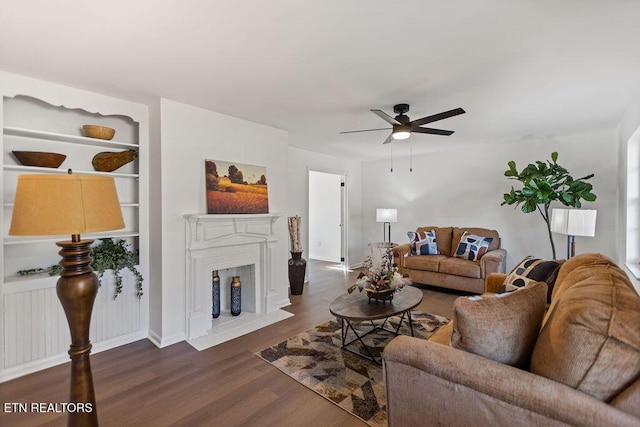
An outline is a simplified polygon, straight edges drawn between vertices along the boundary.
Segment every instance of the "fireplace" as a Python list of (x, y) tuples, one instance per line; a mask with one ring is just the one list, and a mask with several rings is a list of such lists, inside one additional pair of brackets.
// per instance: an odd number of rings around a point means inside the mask
[[(269, 310), (268, 301), (269, 294), (275, 292), (273, 276), (273, 262), (277, 239), (274, 233), (274, 223), (280, 218), (279, 214), (252, 214), (247, 215), (185, 215), (186, 223), (186, 233), (187, 335), (188, 342), (198, 349), (206, 348), (253, 331), (292, 315), (282, 310)], [(231, 276), (239, 276), (242, 283), (241, 299), (242, 303), (242, 313), (238, 316), (231, 316), (229, 299)], [(212, 295), (211, 291), (212, 273), (216, 269), (220, 277), (221, 297), (221, 314), (217, 319), (212, 319)]]

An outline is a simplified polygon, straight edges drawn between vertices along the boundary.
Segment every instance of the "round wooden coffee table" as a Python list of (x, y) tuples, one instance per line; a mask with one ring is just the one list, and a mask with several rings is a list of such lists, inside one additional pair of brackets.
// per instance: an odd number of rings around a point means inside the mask
[[(329, 307), (330, 312), (341, 322), (342, 347), (346, 350), (359, 355), (380, 364), (378, 360), (364, 343), (362, 338), (376, 330), (383, 330), (398, 335), (402, 322), (406, 320), (413, 337), (413, 327), (411, 315), (411, 310), (420, 304), (423, 298), (423, 292), (419, 289), (411, 286), (407, 286), (395, 293), (393, 300), (386, 301), (369, 300), (365, 292), (360, 293), (356, 291), (352, 294), (344, 294), (334, 300)], [(371, 323), (372, 329), (363, 334), (359, 334), (353, 326), (354, 321), (365, 321)], [(401, 315), (398, 327), (394, 330), (385, 329), (385, 325), (389, 317)], [(367, 354), (363, 354), (347, 347), (358, 340)], [(350, 329), (355, 334), (355, 338), (347, 342), (347, 334)], [(374, 320), (384, 319), (382, 323), (376, 324)]]

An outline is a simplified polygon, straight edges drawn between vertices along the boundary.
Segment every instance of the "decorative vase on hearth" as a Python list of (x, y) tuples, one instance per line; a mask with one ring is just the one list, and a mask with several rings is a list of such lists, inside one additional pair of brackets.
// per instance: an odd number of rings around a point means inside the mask
[(288, 262), (288, 270), (290, 286), (292, 295), (301, 295), (303, 292), (304, 281), (306, 272), (306, 260), (302, 256), (302, 252), (295, 252), (291, 251), (291, 257)]
[(234, 316), (238, 316), (241, 312), (241, 282), (239, 276), (233, 276), (231, 284), (231, 314)]

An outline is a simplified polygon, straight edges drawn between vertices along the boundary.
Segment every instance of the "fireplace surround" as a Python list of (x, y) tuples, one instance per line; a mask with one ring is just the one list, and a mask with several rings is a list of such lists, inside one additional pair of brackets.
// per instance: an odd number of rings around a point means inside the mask
[[(278, 240), (274, 232), (274, 224), (283, 215), (279, 214), (206, 215), (184, 215), (186, 222), (186, 267), (187, 341), (199, 350), (253, 331), (290, 316), (291, 313), (269, 307), (269, 295), (276, 292), (274, 276), (274, 254)], [(231, 316), (228, 301), (230, 281), (232, 276), (240, 276), (242, 283), (242, 313), (238, 316)], [(221, 296), (221, 316), (213, 320), (211, 310), (212, 305), (211, 280), (213, 270), (217, 270), (220, 276)]]

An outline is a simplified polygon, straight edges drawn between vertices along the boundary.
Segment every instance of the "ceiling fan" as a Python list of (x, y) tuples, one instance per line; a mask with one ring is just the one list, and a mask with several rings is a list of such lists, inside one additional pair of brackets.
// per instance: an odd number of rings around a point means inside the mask
[(383, 144), (387, 144), (395, 140), (400, 140), (408, 138), (411, 133), (421, 133), (448, 136), (454, 133), (453, 131), (422, 127), (423, 125), (466, 113), (462, 108), (458, 108), (411, 121), (406, 114), (409, 110), (409, 104), (398, 104), (394, 106), (394, 112), (398, 114), (395, 118), (378, 109), (371, 109), (372, 112), (380, 117), (387, 122), (392, 125), (392, 128), (382, 128), (351, 131), (339, 132), (342, 134), (392, 129), (391, 135), (385, 140)]

